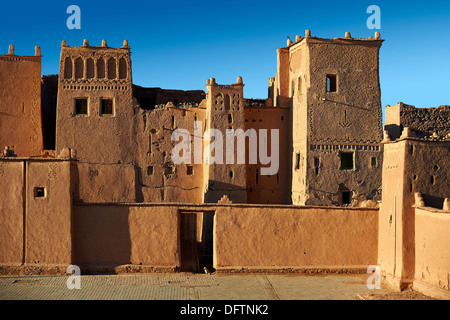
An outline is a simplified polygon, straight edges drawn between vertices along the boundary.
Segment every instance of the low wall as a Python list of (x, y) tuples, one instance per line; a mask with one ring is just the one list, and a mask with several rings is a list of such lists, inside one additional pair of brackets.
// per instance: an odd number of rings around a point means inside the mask
[[(365, 208), (309, 207), (270, 205), (224, 204), (201, 204), (191, 205), (172, 203), (112, 203), (106, 204), (74, 203), (71, 216), (67, 221), (70, 226), (47, 231), (45, 225), (35, 224), (32, 228), (25, 224), (25, 228), (38, 234), (55, 232), (60, 238), (68, 238), (72, 241), (65, 253), (71, 255), (71, 260), (57, 261), (62, 255), (59, 249), (54, 252), (52, 242), (33, 242), (34, 247), (26, 246), (29, 252), (45, 252), (48, 259), (22, 265), (38, 272), (46, 266), (41, 263), (51, 261), (52, 266), (61, 266), (60, 272), (66, 272), (62, 268), (70, 263), (79, 265), (83, 271), (91, 269), (110, 272), (136, 272), (173, 271), (180, 270), (182, 262), (180, 226), (182, 212), (214, 212), (213, 251), (214, 267), (220, 272), (275, 270), (279, 271), (303, 268), (318, 270), (332, 269), (336, 271), (348, 272), (356, 268), (358, 272), (365, 271), (368, 265), (375, 265), (377, 261), (378, 221), (378, 209)], [(23, 262), (19, 259), (22, 247), (18, 246), (16, 252), (18, 259), (12, 259), (13, 254), (5, 251), (0, 262), (1, 267)], [(0, 227), (0, 234), (4, 234), (15, 219), (19, 226), (23, 221), (19, 214), (16, 219), (9, 218), (11, 223)], [(42, 219), (53, 214), (46, 210)]]
[(74, 205), (74, 264), (81, 265), (100, 265), (109, 266), (129, 264), (134, 265), (147, 265), (174, 268), (180, 265), (178, 206), (120, 204), (108, 205), (84, 204), (82, 205)]
[(378, 217), (378, 209), (358, 208), (350, 208), (346, 209), (333, 207), (253, 206), (237, 206), (217, 207), (215, 216), (214, 247), (214, 263), (216, 269), (240, 269), (244, 268), (269, 269), (291, 268), (298, 269), (308, 268), (323, 269), (365, 269), (369, 265), (377, 265)]
[(450, 233), (447, 231), (450, 230), (450, 212), (431, 208), (415, 208), (415, 275), (414, 288), (429, 295), (450, 299), (450, 251), (448, 247), (450, 243)]

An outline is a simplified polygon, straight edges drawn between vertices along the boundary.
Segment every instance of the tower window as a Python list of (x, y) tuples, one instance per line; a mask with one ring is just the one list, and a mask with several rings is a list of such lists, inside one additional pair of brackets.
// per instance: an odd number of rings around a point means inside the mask
[(299, 169), (300, 167), (300, 152), (297, 152), (296, 154), (295, 165), (295, 169)]
[(371, 165), (372, 167), (376, 167), (377, 165), (377, 158), (376, 157), (372, 157), (371, 160)]
[(113, 100), (111, 99), (101, 99), (101, 114), (104, 115), (112, 115), (113, 113)]
[(354, 153), (352, 152), (343, 152), (340, 154), (341, 162), (341, 169), (345, 169), (343, 170), (349, 169), (353, 169), (354, 167)]
[(326, 86), (327, 92), (336, 92), (337, 90), (337, 79), (336, 75), (327, 75), (326, 82)]
[(46, 195), (46, 191), (44, 187), (35, 187), (34, 190), (34, 197), (36, 198), (45, 197)]
[(153, 175), (154, 173), (154, 167), (152, 166), (148, 166), (147, 169), (147, 175)]
[(193, 175), (194, 171), (194, 169), (192, 165), (188, 165), (187, 168), (187, 175)]
[(320, 159), (316, 157), (315, 156), (314, 161), (315, 174), (318, 175), (319, 173)]
[(75, 114), (78, 115), (87, 115), (87, 99), (85, 98), (78, 98), (76, 99), (75, 100)]

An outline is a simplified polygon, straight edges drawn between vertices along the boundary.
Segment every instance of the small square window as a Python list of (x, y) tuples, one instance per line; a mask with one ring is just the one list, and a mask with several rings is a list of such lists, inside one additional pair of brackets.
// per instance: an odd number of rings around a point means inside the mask
[(46, 191), (44, 187), (35, 187), (34, 190), (34, 197), (37, 198), (42, 198), (46, 196)]
[(193, 175), (194, 171), (194, 169), (192, 165), (188, 165), (187, 168), (187, 175)]
[(326, 88), (327, 92), (336, 92), (337, 90), (337, 79), (336, 75), (327, 75), (326, 82)]
[(101, 99), (101, 114), (104, 115), (112, 115), (113, 113), (113, 100), (111, 99)]
[(153, 175), (154, 173), (154, 167), (152, 166), (148, 166), (147, 169), (147, 175)]
[(351, 204), (352, 200), (352, 192), (350, 191), (343, 191), (342, 194), (342, 204)]
[(78, 115), (87, 115), (87, 99), (85, 98), (78, 98), (76, 99), (75, 100), (75, 114)]
[(353, 158), (354, 154), (353, 152), (343, 152), (340, 154), (341, 162), (341, 169), (345, 169), (343, 170), (349, 169), (353, 169), (354, 167), (354, 162)]

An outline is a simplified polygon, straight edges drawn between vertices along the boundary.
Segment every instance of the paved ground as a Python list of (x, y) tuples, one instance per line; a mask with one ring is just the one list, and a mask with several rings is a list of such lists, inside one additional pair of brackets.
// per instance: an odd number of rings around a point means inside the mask
[(229, 275), (187, 274), (138, 274), (116, 275), (89, 275), (81, 276), (81, 289), (68, 289), (67, 284), (69, 276), (0, 276), (0, 300), (338, 300), (391, 299), (428, 299), (418, 293), (412, 295), (407, 293), (397, 294), (381, 289), (369, 290), (366, 285), (367, 275), (317, 275), (313, 276), (301, 275)]

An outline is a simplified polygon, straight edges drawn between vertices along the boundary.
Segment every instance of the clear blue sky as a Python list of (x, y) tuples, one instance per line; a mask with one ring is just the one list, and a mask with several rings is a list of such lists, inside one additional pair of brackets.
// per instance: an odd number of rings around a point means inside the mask
[[(238, 0), (219, 1), (85, 1), (73, 0), (69, 1), (4, 1), (1, 6), (0, 19), (0, 53), (7, 53), (9, 44), (14, 44), (17, 55), (34, 55), (34, 45), (40, 45), (42, 52), (42, 74), (57, 74), (59, 66), (59, 48), (63, 38), (70, 46), (80, 46), (85, 38), (93, 45), (100, 45), (105, 38), (110, 46), (119, 47), (126, 38), (132, 49), (133, 82), (141, 86), (188, 90), (195, 89), (205, 90), (206, 79), (214, 76), (219, 84), (235, 83), (237, 76), (242, 76), (245, 84), (244, 95), (248, 98), (266, 98), (268, 81), (276, 73), (276, 49), (286, 45), (287, 36), (294, 40), (296, 34), (304, 36), (305, 29), (310, 29), (313, 36), (326, 37), (342, 37), (347, 30), (355, 37), (365, 38), (374, 35), (375, 30), (369, 30), (365, 24), (369, 15), (366, 10), (372, 3), (381, 7), (381, 35), (384, 40), (380, 56), (380, 70), (383, 106), (396, 104), (399, 100), (420, 107), (434, 107), (450, 103), (450, 1), (441, 0), (415, 1), (267, 1), (263, 0), (253, 1)], [(81, 7), (81, 30), (69, 30), (66, 26), (67, 15), (66, 10), (71, 3)]]

